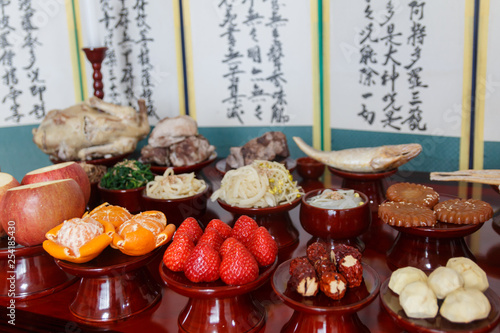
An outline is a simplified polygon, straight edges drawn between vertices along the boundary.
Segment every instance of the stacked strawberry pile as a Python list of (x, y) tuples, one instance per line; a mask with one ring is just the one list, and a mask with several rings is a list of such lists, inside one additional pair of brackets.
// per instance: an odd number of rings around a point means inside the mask
[(210, 282), (220, 279), (228, 285), (242, 285), (257, 279), (260, 267), (271, 265), (275, 261), (278, 250), (277, 244), (265, 227), (258, 227), (256, 221), (247, 216), (241, 216), (232, 228), (220, 220), (216, 219), (212, 220), (203, 231), (195, 218), (188, 218), (180, 225), (173, 237), (173, 241), (166, 250), (163, 257), (163, 262), (170, 270), (178, 272), (183, 271), (186, 277), (193, 282)]

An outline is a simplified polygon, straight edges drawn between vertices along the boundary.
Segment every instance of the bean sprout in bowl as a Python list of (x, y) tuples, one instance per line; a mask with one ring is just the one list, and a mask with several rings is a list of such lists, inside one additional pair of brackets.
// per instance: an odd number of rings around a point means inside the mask
[[(301, 224), (306, 231), (314, 236), (325, 238), (327, 237), (336, 239), (356, 237), (368, 230), (371, 220), (370, 206), (368, 197), (363, 193), (355, 190), (347, 189), (332, 189), (319, 189), (308, 192), (302, 198), (300, 210), (300, 220)], [(316, 206), (321, 204), (321, 207)]]

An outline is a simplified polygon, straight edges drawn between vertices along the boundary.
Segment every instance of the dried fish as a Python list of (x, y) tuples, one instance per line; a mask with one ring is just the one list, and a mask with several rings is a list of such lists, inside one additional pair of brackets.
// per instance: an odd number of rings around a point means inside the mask
[(445, 181), (464, 181), (474, 183), (479, 183), (493, 185), (500, 185), (500, 170), (491, 169), (489, 170), (463, 170), (451, 172), (430, 172), (430, 180)]
[(411, 144), (391, 145), (375, 147), (357, 148), (326, 152), (315, 149), (307, 144), (299, 137), (292, 137), (301, 150), (310, 157), (336, 169), (353, 172), (377, 172), (389, 170), (396, 168), (406, 163), (418, 155), (422, 149), (421, 145), (415, 143)]

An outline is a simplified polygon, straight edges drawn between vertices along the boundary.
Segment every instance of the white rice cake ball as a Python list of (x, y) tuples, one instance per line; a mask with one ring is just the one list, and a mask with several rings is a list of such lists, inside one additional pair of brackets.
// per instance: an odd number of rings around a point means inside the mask
[(443, 299), (451, 292), (455, 290), (464, 286), (464, 281), (461, 275), (456, 271), (450, 268), (446, 267), (437, 267), (429, 276), (427, 281), (430, 287), (434, 292), (438, 299)]
[(388, 286), (393, 292), (399, 295), (404, 287), (409, 284), (416, 281), (420, 281), (427, 282), (427, 275), (423, 271), (419, 269), (414, 267), (409, 266), (407, 267), (399, 268), (391, 274), (390, 280)]
[(408, 317), (411, 318), (434, 318), (438, 312), (438, 306), (437, 297), (427, 283), (422, 281), (415, 281), (404, 287), (400, 294), (399, 298), (400, 304)]
[(488, 280), (485, 272), (474, 262), (471, 259), (463, 257), (456, 257), (448, 260), (446, 266), (458, 272), (462, 277), (464, 281), (464, 288), (473, 288), (477, 289), (481, 291), (485, 291), (489, 286)]
[(441, 306), (440, 313), (443, 317), (452, 322), (459, 323), (468, 323), (477, 320), (486, 318), (489, 315), (491, 308), (489, 301), (483, 293), (477, 289), (469, 289), (461, 288), (452, 292), (446, 297)]

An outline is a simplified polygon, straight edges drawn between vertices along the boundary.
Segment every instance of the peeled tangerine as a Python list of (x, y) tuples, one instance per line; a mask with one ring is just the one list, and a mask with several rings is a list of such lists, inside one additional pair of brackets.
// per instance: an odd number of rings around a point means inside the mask
[(90, 212), (85, 214), (84, 217), (87, 215), (102, 223), (104, 221), (111, 222), (115, 228), (119, 228), (122, 223), (131, 219), (133, 215), (124, 207), (111, 205), (108, 203), (104, 203), (99, 206), (95, 208)]
[(122, 252), (128, 255), (135, 256), (143, 255), (168, 242), (173, 236), (175, 229), (175, 225), (171, 224), (167, 224), (166, 216), (160, 211), (145, 211), (132, 217), (132, 218), (120, 225), (113, 237), (111, 246), (118, 249)]
[(65, 221), (61, 224), (48, 231), (45, 236), (48, 239), (43, 242), (43, 248), (51, 255), (56, 258), (76, 263), (85, 263), (95, 258), (111, 243), (115, 228), (110, 222), (99, 222), (88, 216), (81, 218), (74, 218)]

